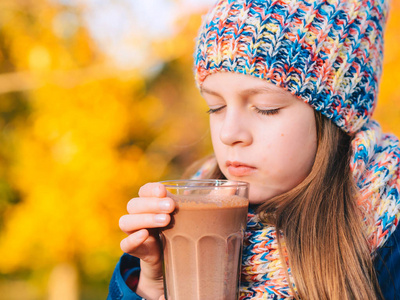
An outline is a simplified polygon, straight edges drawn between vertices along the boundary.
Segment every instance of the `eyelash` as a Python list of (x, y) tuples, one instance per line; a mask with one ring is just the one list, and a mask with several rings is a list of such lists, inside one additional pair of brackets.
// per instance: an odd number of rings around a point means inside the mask
[(256, 112), (261, 114), (264, 115), (274, 115), (278, 113), (279, 112), (279, 108), (275, 109), (267, 110), (262, 110), (256, 107), (255, 108)]
[(216, 113), (223, 109), (224, 108), (226, 107), (224, 106), (220, 106), (222, 107), (214, 108), (216, 109), (211, 108), (206, 112), (209, 114), (211, 114)]
[[(275, 109), (267, 110), (262, 110), (256, 107), (255, 108), (256, 112), (262, 115), (274, 115), (278, 113), (279, 112), (279, 108)], [(224, 106), (222, 106), (214, 109), (210, 108), (207, 112), (209, 114), (217, 113), (218, 112), (224, 108), (226, 107)]]

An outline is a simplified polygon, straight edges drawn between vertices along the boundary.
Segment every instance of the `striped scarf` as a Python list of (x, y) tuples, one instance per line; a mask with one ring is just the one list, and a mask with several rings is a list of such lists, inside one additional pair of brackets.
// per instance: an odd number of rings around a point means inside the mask
[[(384, 244), (397, 226), (400, 215), (400, 151), (398, 139), (394, 135), (383, 134), (378, 123), (370, 120), (355, 136), (352, 142), (353, 154), (351, 162), (351, 168), (359, 193), (357, 200), (363, 219), (363, 225), (373, 256), (376, 250)], [(292, 299), (293, 295), (287, 283), (285, 268), (282, 264), (278, 247), (275, 228), (264, 224), (260, 220), (258, 215), (251, 209), (249, 211), (247, 228), (245, 236), (242, 261), (241, 292), (240, 300), (255, 299)], [(204, 178), (209, 168), (216, 163), (208, 160), (193, 178)], [(291, 277), (290, 264), (284, 252), (283, 257), (285, 256), (291, 283), (295, 282)]]

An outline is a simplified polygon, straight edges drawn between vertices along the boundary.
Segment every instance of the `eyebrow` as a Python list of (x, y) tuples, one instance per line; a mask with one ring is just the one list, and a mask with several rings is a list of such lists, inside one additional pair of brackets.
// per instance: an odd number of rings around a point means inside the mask
[[(278, 94), (287, 96), (288, 94), (287, 95), (288, 92), (281, 88), (276, 89), (272, 89), (266, 86), (262, 86), (258, 87), (254, 87), (242, 90), (238, 93), (242, 96), (250, 96), (260, 94), (270, 93), (274, 94)], [(205, 94), (204, 93), (216, 96), (221, 97), (221, 96), (218, 92), (202, 87), (200, 91), (201, 94)]]

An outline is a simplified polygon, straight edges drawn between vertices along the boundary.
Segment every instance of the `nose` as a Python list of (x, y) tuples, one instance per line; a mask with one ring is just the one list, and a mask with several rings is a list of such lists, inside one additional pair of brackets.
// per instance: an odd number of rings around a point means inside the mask
[(226, 113), (224, 121), (220, 131), (220, 139), (224, 144), (229, 145), (235, 145), (239, 144), (244, 146), (248, 145), (252, 143), (253, 139), (251, 132), (250, 121), (246, 119), (245, 114), (238, 111), (228, 109), (227, 113)]

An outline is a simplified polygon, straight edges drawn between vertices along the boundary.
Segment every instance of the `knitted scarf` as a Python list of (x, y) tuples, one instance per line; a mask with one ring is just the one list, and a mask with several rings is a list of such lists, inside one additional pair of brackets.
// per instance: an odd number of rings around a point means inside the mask
[[(378, 123), (370, 120), (356, 135), (352, 142), (353, 154), (351, 162), (351, 168), (359, 193), (357, 200), (363, 219), (363, 225), (370, 247), (372, 257), (375, 251), (385, 243), (397, 226), (400, 215), (400, 151), (398, 139), (394, 135), (383, 134)], [(258, 215), (250, 208), (248, 216), (247, 230), (245, 234), (242, 261), (242, 268), (240, 300), (255, 299), (292, 299), (293, 297), (286, 278), (286, 273), (281, 261), (279, 254), (275, 228), (261, 222)], [(207, 162), (194, 177), (202, 178), (211, 164)], [(290, 262), (286, 261), (289, 267), (290, 282), (294, 282), (290, 270)], [(287, 257), (284, 252), (282, 257)]]

